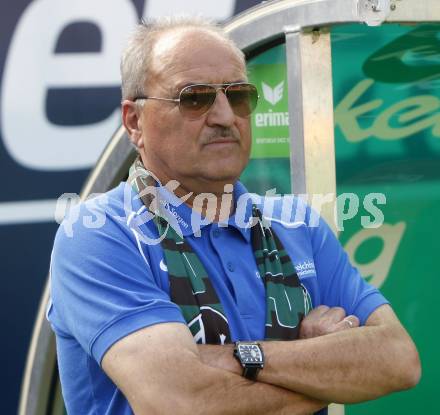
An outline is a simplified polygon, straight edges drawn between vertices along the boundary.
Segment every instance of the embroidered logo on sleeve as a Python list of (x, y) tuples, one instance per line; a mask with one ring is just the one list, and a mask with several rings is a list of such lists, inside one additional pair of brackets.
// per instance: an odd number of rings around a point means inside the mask
[(307, 260), (303, 262), (295, 265), (296, 270), (299, 277), (304, 277), (310, 275), (316, 275), (316, 272), (314, 262), (309, 260)]

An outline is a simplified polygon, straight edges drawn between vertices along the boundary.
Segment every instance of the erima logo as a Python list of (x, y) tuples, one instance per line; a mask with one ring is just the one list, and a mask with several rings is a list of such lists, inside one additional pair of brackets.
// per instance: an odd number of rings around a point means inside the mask
[[(275, 112), (271, 109), (269, 109), (268, 112), (255, 114), (255, 123), (256, 127), (280, 127), (289, 126), (289, 121), (288, 112)], [(273, 88), (266, 84), (267, 83), (262, 82), (262, 87), (264, 99), (268, 102), (273, 106), (275, 105), (283, 99), (284, 81), (283, 81), (277, 85)]]
[(265, 113), (255, 113), (255, 123), (257, 127), (267, 127), (267, 126), (271, 127), (276, 126), (276, 127), (283, 126), (289, 126), (289, 116), (288, 112), (274, 112), (270, 109)]
[(262, 82), (262, 87), (264, 98), (269, 103), (274, 106), (275, 105), (280, 101), (281, 101), (283, 97), (284, 81), (283, 81), (277, 85), (273, 88), (272, 88), (268, 85), (266, 83)]
[(307, 275), (314, 274), (315, 274), (315, 267), (314, 262), (308, 260), (296, 265), (295, 266), (298, 276), (302, 277)]

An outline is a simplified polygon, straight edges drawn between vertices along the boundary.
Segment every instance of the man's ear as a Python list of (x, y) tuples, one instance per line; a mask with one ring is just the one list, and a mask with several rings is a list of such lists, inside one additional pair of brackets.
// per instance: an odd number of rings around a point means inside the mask
[(128, 100), (124, 100), (122, 103), (122, 121), (131, 141), (138, 149), (143, 147), (142, 132), (140, 120), (141, 115), (138, 107), (135, 102)]

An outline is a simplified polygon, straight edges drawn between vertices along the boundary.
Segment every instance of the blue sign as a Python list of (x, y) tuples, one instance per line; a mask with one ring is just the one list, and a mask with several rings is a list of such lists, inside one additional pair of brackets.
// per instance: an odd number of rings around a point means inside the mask
[(2, 7), (0, 18), (0, 171), (2, 181), (0, 196), (0, 245), (2, 296), (0, 312), (2, 318), (3, 334), (0, 349), (6, 365), (1, 382), (2, 397), (2, 413), (11, 414), (16, 412), (25, 361), (39, 302), (47, 276), (52, 243), (57, 226), (54, 217), (56, 201), (63, 192), (79, 193), (83, 183), (112, 134), (120, 124), (119, 58), (126, 37), (140, 19), (181, 12), (202, 14), (220, 21), (260, 2), (253, 0), (224, 0), (220, 2), (207, 2), (203, 0), (114, 0), (73, 0), (69, 1), (47, 0), (6, 2)]

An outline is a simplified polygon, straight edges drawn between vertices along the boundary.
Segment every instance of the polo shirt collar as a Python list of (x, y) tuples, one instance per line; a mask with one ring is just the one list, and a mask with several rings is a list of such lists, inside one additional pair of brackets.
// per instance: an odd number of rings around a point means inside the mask
[[(194, 211), (179, 198), (163, 186), (158, 186), (158, 193), (160, 208), (160, 213), (181, 236), (186, 237), (193, 235), (197, 236), (201, 229), (210, 224), (206, 222), (203, 216), (199, 213)], [(254, 198), (247, 190), (241, 182), (237, 181), (234, 185), (233, 194), (233, 199), (236, 204), (236, 212), (228, 218), (227, 225), (236, 228), (246, 241), (250, 241), (251, 227), (246, 225), (251, 221), (252, 213), (252, 205)]]
[(244, 239), (248, 242), (250, 242), (251, 236), (251, 228), (250, 224), (252, 217), (252, 206), (255, 202), (255, 198), (253, 194), (249, 193), (245, 186), (241, 182), (237, 181), (234, 186), (234, 192), (233, 190), (235, 206), (236, 208), (234, 214), (230, 216), (228, 221), (228, 225), (233, 227), (238, 230)]

